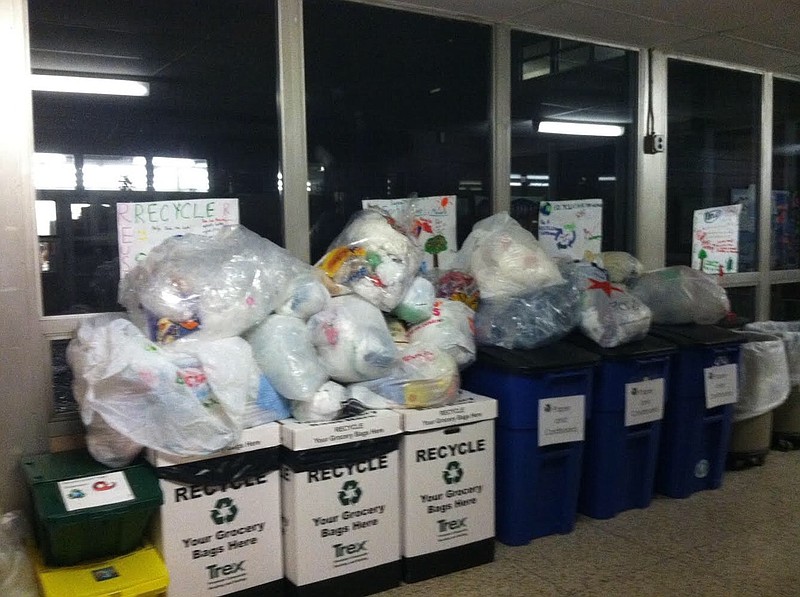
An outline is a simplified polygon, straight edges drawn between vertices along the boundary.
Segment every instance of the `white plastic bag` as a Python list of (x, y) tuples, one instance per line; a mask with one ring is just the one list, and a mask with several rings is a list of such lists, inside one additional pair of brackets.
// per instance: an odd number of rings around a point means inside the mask
[(410, 324), (416, 324), (426, 320), (431, 317), (435, 298), (435, 290), (432, 282), (422, 277), (417, 276), (413, 281), (408, 290), (392, 313), (396, 317)]
[(386, 375), (396, 362), (398, 354), (382, 312), (376, 307), (358, 296), (351, 294), (332, 298), (328, 308), (312, 316), (308, 322), (310, 337), (320, 359), (332, 379), (342, 383), (347, 383), (373, 379)]
[[(362, 401), (368, 408), (424, 408), (450, 404), (457, 399), (460, 382), (459, 370), (454, 359), (444, 351), (421, 342), (411, 342), (401, 353), (399, 361), (386, 377), (354, 384), (349, 387), (353, 399)], [(383, 404), (377, 397), (383, 398)]]
[(771, 334), (778, 336), (783, 340), (787, 358), (791, 385), (795, 386), (800, 385), (800, 321), (762, 321), (745, 324), (744, 329)]
[(608, 272), (609, 280), (615, 283), (623, 283), (632, 278), (640, 276), (643, 271), (643, 266), (639, 260), (629, 253), (622, 251), (607, 251), (599, 253), (600, 261), (604, 269)]
[(310, 334), (305, 322), (295, 317), (284, 315), (271, 315), (262, 323), (250, 330), (245, 337), (251, 346), (257, 364), (274, 388), (283, 396), (291, 400), (310, 400), (318, 390), (328, 379), (328, 375), (312, 344)]
[(746, 337), (747, 341), (741, 345), (738, 370), (739, 378), (739, 398), (735, 405), (733, 417), (734, 421), (750, 419), (770, 411), (779, 406), (786, 400), (791, 389), (785, 345), (779, 336), (749, 331), (734, 332)]
[(333, 381), (329, 381), (322, 385), (310, 400), (293, 402), (291, 407), (292, 417), (301, 422), (320, 422), (336, 419), (341, 413), (345, 402), (349, 396), (349, 392), (347, 388)]
[(4, 597), (39, 597), (39, 593), (33, 566), (25, 544), (32, 541), (30, 526), (21, 511), (10, 511), (3, 514), (0, 520), (0, 594)]
[(446, 299), (436, 299), (433, 305), (432, 316), (427, 320), (408, 329), (408, 337), (410, 341), (434, 346), (450, 354), (461, 369), (469, 365), (475, 360), (476, 350), (475, 338), (474, 311), (463, 302)]
[(221, 449), (238, 440), (242, 427), (242, 418), (247, 403), (258, 393), (259, 373), (249, 345), (241, 338), (234, 338), (160, 346), (150, 341), (127, 319), (106, 315), (83, 321), (67, 350), (67, 358), (74, 375), (74, 390), (84, 424), (91, 425), (94, 417), (99, 414), (110, 427), (141, 445), (179, 456), (205, 455)]
[(287, 289), (281, 295), (276, 313), (283, 315), (290, 315), (305, 320), (327, 307), (331, 297), (325, 285), (320, 278), (321, 274), (313, 273), (302, 274), (290, 281)]
[(477, 222), (454, 259), (453, 268), (469, 271), (477, 280), (482, 300), (521, 295), (546, 286), (564, 282), (554, 261), (545, 253), (532, 233), (523, 228), (506, 212), (502, 212)]
[(283, 248), (241, 226), (222, 227), (214, 236), (189, 234), (169, 238), (158, 245), (120, 281), (119, 302), (125, 307), (133, 321), (150, 339), (165, 343), (177, 340), (207, 340), (237, 336), (258, 323), (277, 307), (279, 299), (292, 279), (303, 273), (313, 272), (311, 266), (300, 261)]
[(396, 307), (411, 284), (418, 271), (424, 255), (422, 250), (394, 219), (378, 209), (364, 209), (354, 214), (344, 229), (332, 242), (327, 252), (316, 265), (337, 284), (356, 293), (383, 311), (389, 312)]
[(717, 278), (686, 266), (672, 266), (643, 273), (640, 277), (632, 279), (628, 290), (648, 306), (652, 312), (653, 323), (662, 324), (684, 324), (688, 323), (711, 324), (718, 322), (730, 311), (730, 303), (725, 289), (719, 285)]

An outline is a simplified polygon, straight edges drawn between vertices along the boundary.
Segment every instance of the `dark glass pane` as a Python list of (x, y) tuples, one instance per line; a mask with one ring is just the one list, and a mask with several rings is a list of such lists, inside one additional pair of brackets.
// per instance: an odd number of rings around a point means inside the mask
[(52, 386), (53, 384), (55, 413), (60, 414), (70, 414), (78, 411), (78, 406), (75, 400), (72, 390), (73, 375), (66, 358), (66, 349), (70, 340), (55, 340), (50, 342), (51, 356)]
[(489, 174), (490, 170), (488, 126), (490, 27), (335, 0), (312, 0), (304, 2), (306, 87), (308, 123), (310, 236), (312, 260), (320, 257), (351, 214), (360, 209), (363, 199), (398, 198), (417, 196), (457, 195), (459, 242), (463, 240), (476, 219), (489, 214)]
[(755, 294), (756, 290), (755, 287), (727, 287), (726, 291), (731, 304), (731, 311), (737, 316), (745, 319), (748, 321), (755, 321)]
[[(37, 203), (42, 206), (40, 237), (45, 315), (115, 310), (118, 262), (115, 210), (117, 202), (174, 201), (196, 198), (238, 197), (241, 224), (276, 242), (283, 243), (282, 220), (277, 183), (279, 152), (276, 99), (275, 3), (263, 0), (211, 0), (201, 3), (185, 0), (126, 2), (122, 0), (29, 0), (29, 12), (32, 68), (34, 73), (132, 79), (149, 83), (149, 95), (141, 97), (33, 91), (35, 152), (68, 156), (75, 168), (74, 186), (62, 160), (49, 168), (36, 161)], [(163, 158), (177, 158), (206, 170), (177, 174), (172, 161), (170, 174)]]
[(771, 267), (775, 269), (800, 269), (800, 171), (800, 93), (800, 83), (774, 79), (773, 122), (772, 228)]
[(800, 321), (800, 283), (791, 283), (787, 284), (772, 285), (771, 289), (771, 300), (770, 319), (782, 321)]
[[(636, 144), (636, 122), (635, 117), (638, 55), (634, 52), (579, 42), (514, 31), (512, 35), (512, 116), (511, 213), (520, 223), (534, 233), (538, 232), (538, 210), (540, 201), (599, 198), (603, 200), (603, 250), (627, 249), (629, 220), (627, 213), (632, 186), (632, 149)], [(592, 131), (576, 134), (539, 132), (542, 121), (617, 126), (616, 136), (601, 136)]]
[(668, 62), (668, 135), (667, 216), (667, 265), (691, 265), (693, 215), (695, 210), (742, 203), (740, 219), (738, 271), (756, 271), (758, 255), (757, 246), (758, 201), (757, 190), (759, 182), (761, 77), (755, 74), (674, 60)]

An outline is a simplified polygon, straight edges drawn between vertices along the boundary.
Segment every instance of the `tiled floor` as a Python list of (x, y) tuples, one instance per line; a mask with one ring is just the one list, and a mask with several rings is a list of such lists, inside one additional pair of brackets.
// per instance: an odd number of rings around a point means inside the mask
[(495, 563), (383, 592), (380, 597), (559, 596), (647, 597), (698, 596), (753, 597), (800, 597), (800, 452), (772, 452), (762, 467), (726, 473), (722, 489), (700, 492), (682, 500), (657, 497), (648, 509), (627, 511), (608, 521), (579, 517), (573, 533), (536, 539), (525, 547), (508, 547), (498, 543)]

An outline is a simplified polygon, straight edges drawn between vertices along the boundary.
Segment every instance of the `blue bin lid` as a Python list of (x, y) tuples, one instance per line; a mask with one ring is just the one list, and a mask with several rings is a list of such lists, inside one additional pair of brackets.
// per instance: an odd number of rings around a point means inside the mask
[(663, 325), (659, 324), (651, 326), (651, 334), (667, 340), (676, 344), (680, 347), (699, 346), (712, 346), (724, 344), (740, 344), (745, 340), (733, 331), (714, 325), (687, 324), (677, 325)]
[(602, 347), (582, 333), (575, 332), (566, 337), (565, 340), (577, 346), (600, 355), (605, 359), (628, 359), (640, 357), (648, 357), (674, 353), (678, 349), (677, 344), (656, 336), (648, 335), (640, 340), (631, 342), (615, 347)]
[(555, 370), (571, 369), (596, 365), (600, 359), (599, 355), (583, 349), (564, 341), (558, 341), (550, 345), (528, 350), (514, 350), (493, 346), (482, 346), (477, 349), (477, 362), (502, 369), (513, 373), (526, 374)]

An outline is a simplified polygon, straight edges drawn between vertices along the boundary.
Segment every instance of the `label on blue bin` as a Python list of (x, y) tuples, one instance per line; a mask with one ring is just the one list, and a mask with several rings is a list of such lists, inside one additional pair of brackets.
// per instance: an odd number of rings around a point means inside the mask
[(712, 408), (727, 404), (736, 403), (738, 396), (737, 373), (737, 364), (727, 364), (709, 367), (704, 369), (704, 377), (706, 404), (706, 408)]
[(538, 445), (543, 446), (561, 443), (580, 441), (584, 441), (585, 413), (585, 395), (574, 395), (561, 397), (541, 399), (539, 403), (538, 422)]
[(659, 378), (625, 384), (625, 426), (627, 427), (655, 421), (662, 419), (664, 410), (664, 378)]

